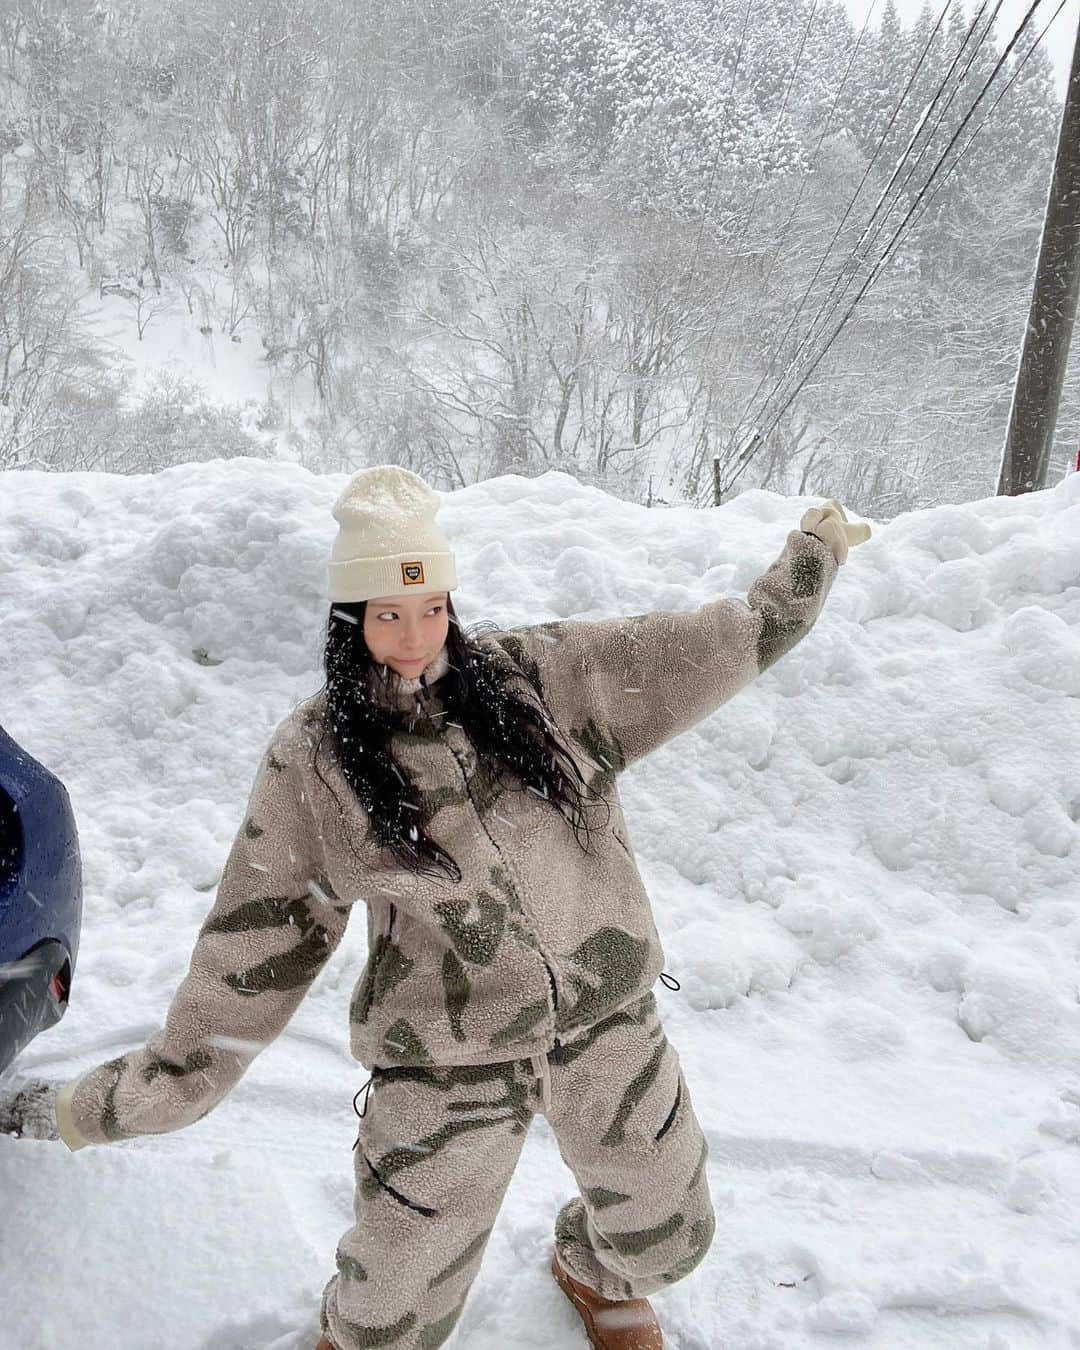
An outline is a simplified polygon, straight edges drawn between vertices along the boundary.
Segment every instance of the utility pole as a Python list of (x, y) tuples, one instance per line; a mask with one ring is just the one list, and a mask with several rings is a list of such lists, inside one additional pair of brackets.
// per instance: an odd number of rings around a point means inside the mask
[(1018, 370), (997, 491), (998, 495), (1018, 495), (1045, 487), (1080, 286), (1080, 30), (1078, 26), (1046, 210), (1030, 310)]

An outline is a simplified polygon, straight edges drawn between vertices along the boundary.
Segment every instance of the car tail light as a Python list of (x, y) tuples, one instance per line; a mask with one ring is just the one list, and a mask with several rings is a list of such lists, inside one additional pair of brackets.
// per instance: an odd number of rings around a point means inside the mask
[(65, 963), (64, 969), (52, 976), (47, 987), (50, 995), (57, 1004), (65, 1002), (68, 994), (68, 989), (66, 977), (68, 967)]

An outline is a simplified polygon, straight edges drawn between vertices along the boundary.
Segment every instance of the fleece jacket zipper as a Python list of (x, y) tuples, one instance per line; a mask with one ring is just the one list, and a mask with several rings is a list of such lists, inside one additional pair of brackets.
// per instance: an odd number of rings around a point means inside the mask
[[(447, 747), (454, 758), (461, 773), (467, 794), (475, 815), (505, 869), (508, 880), (513, 876), (500, 848), (488, 829), (477, 807), (471, 791), (467, 774), (457, 753), (447, 741)], [(541, 951), (540, 953), (551, 988), (553, 1019), (557, 1013), (558, 1001), (557, 987), (552, 968)], [(558, 1038), (556, 1037), (552, 1056), (558, 1063), (561, 1054)], [(523, 904), (521, 912), (525, 913)]]

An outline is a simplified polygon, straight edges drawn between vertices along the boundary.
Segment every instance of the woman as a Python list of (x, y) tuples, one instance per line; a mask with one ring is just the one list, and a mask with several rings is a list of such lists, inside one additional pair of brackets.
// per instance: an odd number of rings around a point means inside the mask
[(355, 1223), (337, 1244), (337, 1271), (322, 1293), (320, 1350), (381, 1346), (421, 1350), (442, 1345), (456, 1326), (534, 1113), (544, 1111), (581, 1191), (556, 1216), (552, 1274), (582, 1315), (592, 1344), (605, 1350), (657, 1348), (663, 1337), (646, 1296), (690, 1274), (707, 1252), (715, 1227), (705, 1172), (707, 1149), (674, 1046), (666, 1038), (652, 990), (664, 957), (632, 853), (615, 783), (618, 772), (706, 716), (792, 647), (813, 625), (849, 545), (869, 535), (832, 502), (809, 511), (743, 602), (723, 597), (690, 612), (659, 612), (595, 622), (571, 620), (465, 636), (449, 602), (457, 581), (453, 556), (435, 520), (438, 496), (410, 470), (381, 465), (356, 474), (333, 507), (340, 528), (331, 553), (325, 687), (282, 720), (260, 762), (246, 813), (164, 1027), (145, 1047), (109, 1061), (63, 1088), (54, 1101), (58, 1131), (71, 1148), (175, 1130), (205, 1117), (282, 1028), (341, 939), (354, 902), (366, 902), (369, 957), (350, 1004), (352, 1053), (371, 1073), (355, 1146)]

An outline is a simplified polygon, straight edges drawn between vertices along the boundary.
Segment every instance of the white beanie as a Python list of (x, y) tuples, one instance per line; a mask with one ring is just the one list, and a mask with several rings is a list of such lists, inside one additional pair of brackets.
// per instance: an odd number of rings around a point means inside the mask
[(419, 475), (399, 465), (379, 465), (359, 471), (346, 485), (331, 511), (339, 526), (329, 565), (329, 600), (347, 602), (406, 593), (413, 586), (420, 593), (454, 589), (458, 585), (454, 557), (444, 534), (434, 520), (441, 499)]

